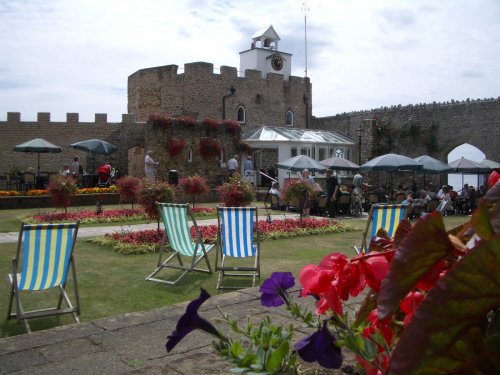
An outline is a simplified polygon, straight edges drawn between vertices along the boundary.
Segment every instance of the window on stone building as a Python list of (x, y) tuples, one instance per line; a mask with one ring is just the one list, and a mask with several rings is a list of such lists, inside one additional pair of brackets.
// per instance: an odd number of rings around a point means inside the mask
[(193, 149), (190, 147), (188, 150), (188, 158), (187, 160), (190, 164), (193, 160)]
[(286, 113), (286, 126), (293, 126), (293, 112), (290, 110), (289, 109)]
[(237, 120), (240, 124), (244, 124), (246, 121), (246, 112), (244, 107), (243, 106), (239, 106), (237, 109)]
[(291, 157), (293, 157), (297, 156), (297, 148), (293, 147), (295, 148), (291, 148)]

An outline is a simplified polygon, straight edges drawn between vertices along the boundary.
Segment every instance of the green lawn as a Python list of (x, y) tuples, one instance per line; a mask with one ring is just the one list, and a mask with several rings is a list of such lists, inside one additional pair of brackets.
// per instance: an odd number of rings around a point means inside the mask
[[(90, 243), (84, 239), (79, 239), (76, 246), (75, 255), (79, 290), (82, 308), (81, 321), (89, 321), (113, 315), (146, 310), (193, 299), (198, 296), (200, 287), (207, 289), (211, 294), (220, 293), (215, 291), (216, 275), (197, 274), (193, 273), (188, 275), (176, 286), (168, 286), (143, 280), (154, 269), (157, 259), (157, 254), (125, 256)], [(325, 235), (321, 235), (261, 242), (261, 266), (262, 274), (261, 281), (268, 277), (273, 271), (290, 271), (296, 275), (303, 266), (309, 263), (318, 263), (323, 256), (334, 251), (343, 252), (349, 256), (354, 256), (352, 245), (360, 243), (362, 230), (367, 221), (347, 219), (343, 220), (354, 226), (358, 231)], [(11, 270), (11, 259), (15, 253), (16, 244), (0, 244), (0, 274), (2, 278), (0, 285), (0, 338), (24, 333), (23, 325), (13, 320), (5, 321), (8, 304), (8, 284), (4, 278)], [(30, 324), (33, 331), (54, 327), (73, 320), (69, 317), (65, 316), (58, 318), (31, 319)], [(10, 210), (10, 215), (4, 211), (0, 211), (0, 227), (4, 227), (6, 221), (15, 224), (13, 231), (18, 231), (19, 223), (14, 220), (29, 210)], [(468, 217), (445, 217), (447, 229), (467, 221)], [(26, 298), (25, 307), (29, 308), (38, 303), (38, 293)], [(215, 261), (215, 250), (209, 256), (212, 266)]]

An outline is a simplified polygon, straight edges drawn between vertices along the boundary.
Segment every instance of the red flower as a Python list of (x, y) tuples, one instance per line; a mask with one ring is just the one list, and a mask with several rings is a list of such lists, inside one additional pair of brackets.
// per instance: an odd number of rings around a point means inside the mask
[(406, 315), (404, 319), (404, 325), (406, 326), (410, 321), (418, 305), (423, 301), (425, 297), (422, 293), (417, 291), (409, 292), (408, 295), (400, 302), (400, 308)]

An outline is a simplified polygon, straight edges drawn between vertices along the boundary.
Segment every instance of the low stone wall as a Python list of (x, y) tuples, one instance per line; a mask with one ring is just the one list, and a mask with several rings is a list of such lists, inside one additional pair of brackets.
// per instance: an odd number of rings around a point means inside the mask
[[(54, 207), (51, 198), (47, 194), (42, 196), (18, 196), (0, 197), (0, 209), (43, 208)], [(104, 205), (111, 204), (119, 204), (120, 195), (116, 193), (106, 193), (102, 194), (83, 194), (75, 195), (71, 200), (71, 206), (85, 206), (94, 205), (100, 199)]]

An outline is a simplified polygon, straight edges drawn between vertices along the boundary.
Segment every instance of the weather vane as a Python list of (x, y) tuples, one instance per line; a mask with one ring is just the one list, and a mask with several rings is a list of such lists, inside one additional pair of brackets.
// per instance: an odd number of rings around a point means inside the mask
[(308, 6), (306, 1), (304, 1), (302, 5), (302, 10), (304, 13), (304, 26), (305, 46), (305, 77), (307, 77), (308, 67), (307, 68), (308, 63), (307, 58), (308, 53), (307, 52), (307, 11), (308, 13), (310, 9)]

